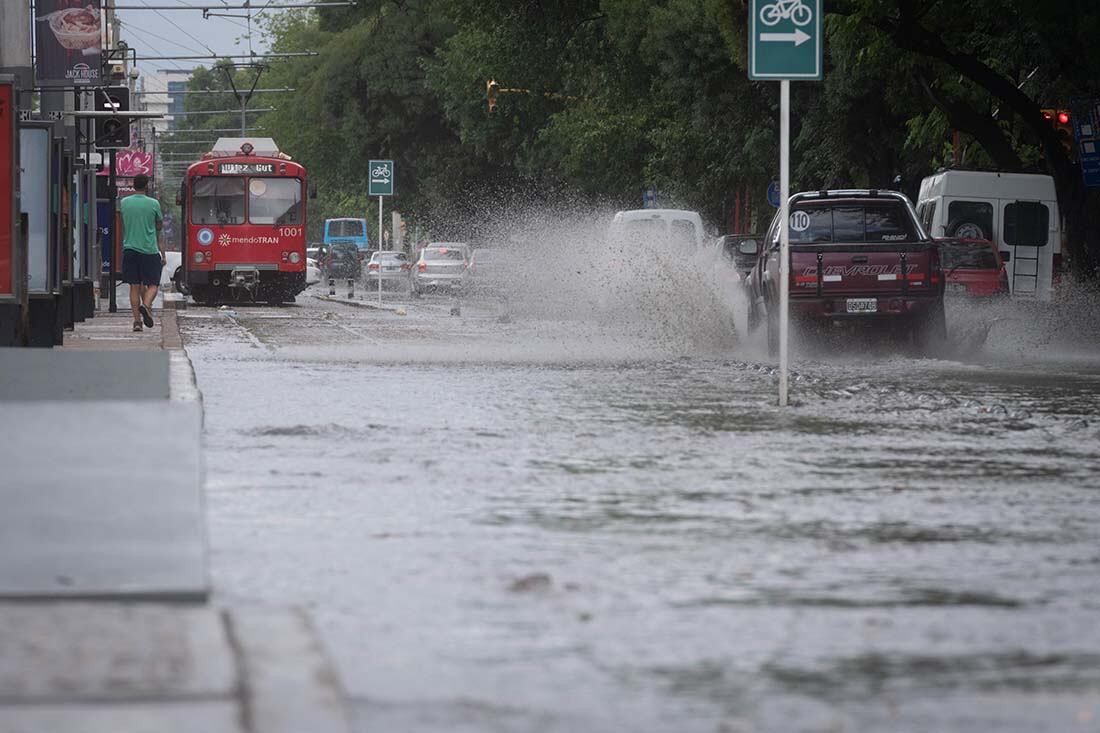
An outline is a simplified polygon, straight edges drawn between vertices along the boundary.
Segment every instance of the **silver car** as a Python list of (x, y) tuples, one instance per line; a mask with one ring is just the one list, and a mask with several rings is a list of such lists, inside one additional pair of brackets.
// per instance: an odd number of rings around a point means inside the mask
[(470, 259), (470, 249), (467, 244), (461, 243), (438, 242), (427, 245), (420, 252), (418, 261), (412, 275), (412, 295), (418, 298), (424, 291), (443, 290), (454, 292), (462, 290), (467, 282)]
[(371, 256), (367, 266), (367, 285), (377, 289), (380, 277), (384, 288), (391, 285), (403, 289), (409, 285), (411, 266), (406, 253), (398, 251), (374, 251)]

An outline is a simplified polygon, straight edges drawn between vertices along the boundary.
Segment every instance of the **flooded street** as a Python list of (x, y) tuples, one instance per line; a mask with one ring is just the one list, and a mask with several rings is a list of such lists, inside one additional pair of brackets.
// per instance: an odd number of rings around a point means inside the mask
[[(181, 314), (181, 329), (204, 396), (212, 580), (218, 603), (241, 605), (298, 605), (309, 611), (355, 702), (357, 729), (366, 731), (1095, 731), (1100, 725), (1100, 367), (1090, 351), (1054, 355), (1050, 345), (1000, 350), (978, 338), (943, 361), (893, 351), (804, 353), (795, 360), (791, 410), (775, 408), (775, 370), (764, 354), (702, 317), (683, 323), (622, 326), (611, 319), (535, 317), (486, 300), (464, 303), (458, 316), (442, 295), (415, 301), (387, 293), (408, 315), (321, 301), (315, 286), (289, 307), (192, 308)], [(983, 321), (958, 333), (1012, 328)]]

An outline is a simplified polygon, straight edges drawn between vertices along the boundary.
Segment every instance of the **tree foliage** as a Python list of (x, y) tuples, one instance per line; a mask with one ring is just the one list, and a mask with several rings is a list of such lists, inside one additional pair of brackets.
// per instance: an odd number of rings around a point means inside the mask
[[(397, 163), (397, 207), (432, 226), (474, 232), (516, 200), (564, 197), (635, 208), (645, 187), (656, 186), (665, 202), (697, 209), (724, 229), (734, 192), (748, 191), (754, 210), (767, 214), (763, 191), (777, 173), (777, 85), (747, 80), (746, 65), (748, 0), (361, 0), (353, 7), (273, 14), (265, 27), (275, 51), (317, 51), (317, 56), (270, 63), (268, 82), (298, 89), (260, 121), (283, 148), (306, 164), (322, 193), (313, 216), (368, 214), (366, 160), (392, 157)], [(793, 84), (793, 189), (890, 185), (898, 175), (911, 196), (920, 178), (953, 161), (974, 167), (1049, 171), (1055, 177), (1077, 267), (1085, 269), (1087, 240), (1096, 254), (1097, 196), (1083, 187), (1076, 161), (1064, 151), (1039, 111), (1045, 107), (1067, 107), (1071, 97), (1100, 95), (1100, 7), (1092, 0), (1035, 3), (1026, 0), (826, 0), (826, 73), (822, 83)], [(495, 115), (487, 112), (486, 82), (492, 78), (502, 87)], [(198, 75), (195, 84), (217, 84), (216, 74)]]

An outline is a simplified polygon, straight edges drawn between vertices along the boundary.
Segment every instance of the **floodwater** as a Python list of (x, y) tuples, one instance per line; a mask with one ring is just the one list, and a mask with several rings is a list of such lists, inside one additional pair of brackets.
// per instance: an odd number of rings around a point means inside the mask
[(1038, 731), (1096, 731), (1100, 718), (1100, 366), (1076, 326), (1037, 335), (1033, 313), (988, 316), (956, 303), (953, 350), (942, 360), (877, 348), (801, 353), (795, 367), (792, 409), (775, 408), (775, 370), (755, 345), (730, 336), (735, 311), (631, 322), (526, 312), (521, 304), (466, 303), (457, 317), (443, 295), (407, 302), (408, 316), (329, 303), (310, 297), (289, 308), (190, 309), (181, 323), (206, 407), (207, 491), (215, 600), (226, 605), (298, 605), (308, 610), (339, 669), (361, 731)]

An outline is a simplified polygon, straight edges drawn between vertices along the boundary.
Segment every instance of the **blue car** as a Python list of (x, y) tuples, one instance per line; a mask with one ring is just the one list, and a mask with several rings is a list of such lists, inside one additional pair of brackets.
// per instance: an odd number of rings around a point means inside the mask
[(370, 242), (367, 233), (367, 219), (355, 218), (334, 218), (325, 220), (324, 227), (324, 243), (330, 252), (332, 244), (353, 244), (359, 252), (360, 260), (370, 255)]

